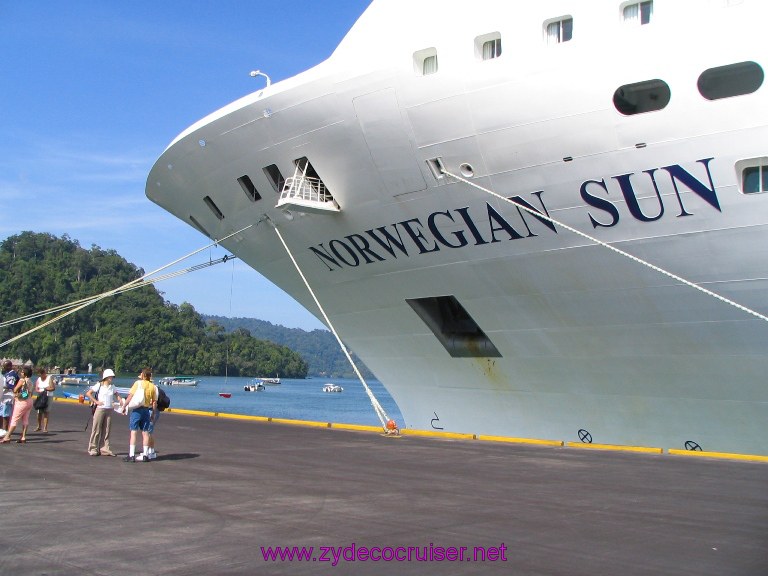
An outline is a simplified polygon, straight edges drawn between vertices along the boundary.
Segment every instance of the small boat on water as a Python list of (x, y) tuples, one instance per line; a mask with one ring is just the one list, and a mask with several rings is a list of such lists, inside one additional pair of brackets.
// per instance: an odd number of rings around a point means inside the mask
[(64, 375), (56, 376), (55, 379), (57, 385), (72, 386), (89, 385), (98, 381), (98, 374), (70, 374), (68, 375)]
[(168, 376), (160, 379), (159, 384), (166, 386), (197, 386), (200, 381), (193, 377), (187, 376)]
[(225, 398), (230, 398), (232, 394), (227, 392), (221, 392), (220, 391), (219, 396)]
[(250, 382), (244, 386), (244, 391), (251, 392), (256, 392), (265, 391), (266, 389), (264, 382), (259, 379), (255, 379)]
[(270, 378), (264, 377), (260, 377), (257, 379), (263, 383), (263, 384), (268, 385), (277, 385), (281, 384), (281, 381), (279, 377)]
[(336, 392), (338, 393), (343, 392), (343, 387), (331, 383), (327, 383), (323, 386), (322, 391), (325, 392)]

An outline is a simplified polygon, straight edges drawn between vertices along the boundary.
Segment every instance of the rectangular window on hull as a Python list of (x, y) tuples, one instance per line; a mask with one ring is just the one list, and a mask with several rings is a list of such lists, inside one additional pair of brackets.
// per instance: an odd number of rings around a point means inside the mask
[(501, 357), (500, 353), (488, 337), (454, 296), (440, 296), (406, 300), (408, 304), (432, 331), (451, 356), (455, 358), (482, 357)]
[(285, 179), (276, 165), (273, 164), (263, 168), (264, 173), (275, 191), (279, 194), (282, 190), (285, 183)]
[(572, 40), (573, 28), (573, 18), (569, 16), (568, 17), (564, 17), (545, 23), (545, 37), (548, 44), (556, 44), (566, 42)]
[(626, 23), (634, 25), (645, 25), (650, 23), (653, 13), (653, 4), (652, 0), (631, 3), (624, 6), (622, 12), (623, 19)]
[(414, 70), (418, 75), (424, 76), (433, 74), (438, 71), (438, 65), (437, 52), (435, 48), (428, 48), (415, 52), (413, 56)]
[(250, 200), (255, 202), (261, 199), (261, 197), (252, 181), (249, 176), (245, 175), (237, 179), (238, 182), (243, 191)]
[(205, 196), (203, 199), (205, 203), (213, 213), (219, 220), (224, 220), (224, 215), (215, 203), (209, 196)]
[(768, 165), (764, 164), (761, 166), (750, 166), (744, 169), (741, 174), (741, 188), (744, 194), (759, 194), (762, 192), (768, 192)]
[(209, 233), (198, 221), (194, 216), (190, 215), (189, 218), (193, 225), (202, 233), (206, 236), (210, 238), (212, 238), (212, 237)]

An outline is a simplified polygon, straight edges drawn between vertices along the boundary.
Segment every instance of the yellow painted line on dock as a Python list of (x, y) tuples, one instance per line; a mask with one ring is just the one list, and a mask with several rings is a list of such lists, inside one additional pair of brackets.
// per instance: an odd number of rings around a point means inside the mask
[(170, 412), (180, 414), (200, 416), (204, 416), (213, 417), (219, 416), (219, 413), (214, 412), (193, 410), (185, 409), (180, 409), (168, 409), (164, 412)]
[(482, 441), (509, 443), (529, 444), (538, 445), (544, 445), (560, 447), (564, 445), (564, 441), (549, 440), (539, 439), (521, 438), (486, 435), (477, 435), (476, 439)]
[(219, 417), (227, 419), (244, 420), (252, 421), (267, 422), (272, 421), (272, 419), (268, 417), (262, 416), (246, 415), (227, 413), (216, 413)]
[(728, 453), (686, 450), (676, 449), (669, 449), (668, 453), (672, 455), (710, 458), (725, 459), (730, 459), (746, 461), (768, 462), (768, 456), (744, 454)]
[(471, 440), (476, 439), (476, 434), (446, 432), (442, 431), (433, 431), (413, 429), (400, 429), (401, 435), (426, 436), (439, 438), (452, 439), (466, 439)]
[(331, 424), (327, 422), (322, 422), (302, 420), (297, 420), (281, 418), (271, 418), (270, 422), (285, 424), (315, 427), (327, 428), (331, 427)]
[(663, 453), (663, 448), (622, 445), (600, 444), (595, 444), (576, 442), (567, 442), (566, 445), (569, 448), (576, 448), (597, 450), (620, 451), (646, 453), (654, 453), (659, 454)]
[[(577, 442), (566, 442), (555, 440), (510, 437), (412, 429), (405, 428), (400, 430), (402, 436), (418, 436), (448, 439), (473, 440), (514, 444), (523, 444), (584, 449), (641, 453), (664, 454), (664, 449), (655, 447), (603, 444), (592, 444)], [(342, 430), (382, 433), (382, 428), (378, 426), (299, 420), (193, 410), (174, 408), (169, 408), (164, 412), (196, 416), (215, 417), (236, 420), (266, 422), (320, 428), (330, 428)], [(768, 456), (760, 455), (667, 449), (667, 453), (671, 455), (747, 461), (768, 463)], [(54, 401), (88, 406), (88, 402), (81, 402), (76, 398), (54, 397)]]
[(381, 433), (383, 429), (379, 426), (358, 425), (354, 424), (334, 423), (329, 423), (329, 427), (336, 429), (349, 430), (359, 431), (374, 432)]

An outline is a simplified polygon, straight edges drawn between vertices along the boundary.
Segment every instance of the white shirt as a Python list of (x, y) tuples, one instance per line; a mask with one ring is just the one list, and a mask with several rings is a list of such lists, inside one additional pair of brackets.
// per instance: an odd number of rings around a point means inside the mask
[(115, 388), (113, 384), (105, 384), (103, 381), (94, 385), (90, 388), (93, 392), (97, 392), (96, 396), (97, 402), (97, 408), (102, 409), (112, 409), (115, 403)]
[(47, 390), (49, 392), (48, 395), (49, 397), (53, 395), (53, 391), (48, 390), (51, 386), (51, 375), (48, 375), (44, 380), (39, 377), (37, 378), (35, 386), (36, 388), (36, 392), (40, 393)]

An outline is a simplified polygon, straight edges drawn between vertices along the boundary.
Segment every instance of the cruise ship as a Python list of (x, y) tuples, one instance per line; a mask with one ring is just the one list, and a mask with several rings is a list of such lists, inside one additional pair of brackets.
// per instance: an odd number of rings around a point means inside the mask
[(409, 428), (537, 440), (755, 455), (768, 455), (768, 89), (764, 81), (768, 45), (759, 30), (768, 17), (765, 0), (567, 0), (513, 1), (373, 0), (330, 57), (304, 73), (272, 84), (265, 73), (254, 71), (259, 89), (193, 124), (170, 144), (152, 168), (145, 187), (148, 198), (210, 238), (220, 243), (333, 327), (393, 395)]

